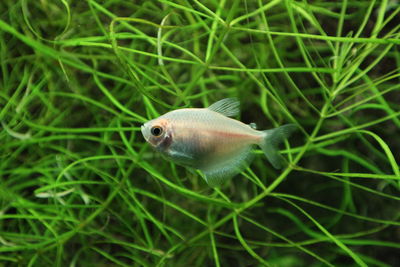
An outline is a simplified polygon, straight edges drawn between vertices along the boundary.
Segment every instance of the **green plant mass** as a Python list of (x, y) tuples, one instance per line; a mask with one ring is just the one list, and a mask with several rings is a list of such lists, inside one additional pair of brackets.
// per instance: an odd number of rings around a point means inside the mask
[[(341, 1), (303, 0), (206, 0), (125, 1), (121, 0), (0, 0), (0, 266), (285, 266), (400, 266), (400, 5), (398, 0)], [(259, 130), (273, 129), (286, 124), (295, 124), (298, 130), (278, 147), (287, 164), (281, 169), (274, 169), (259, 147), (254, 147), (251, 165), (215, 189), (207, 184), (201, 172), (168, 161), (148, 144), (141, 134), (141, 125), (167, 112), (181, 108), (202, 108), (224, 98), (238, 98), (241, 103), (240, 115), (234, 118), (247, 124), (256, 123)]]

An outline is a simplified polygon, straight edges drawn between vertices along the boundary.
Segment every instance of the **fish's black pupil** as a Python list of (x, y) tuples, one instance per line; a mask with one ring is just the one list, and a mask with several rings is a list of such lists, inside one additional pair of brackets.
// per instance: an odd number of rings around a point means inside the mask
[(158, 126), (156, 126), (152, 128), (151, 131), (152, 135), (155, 136), (160, 136), (162, 133), (162, 128)]

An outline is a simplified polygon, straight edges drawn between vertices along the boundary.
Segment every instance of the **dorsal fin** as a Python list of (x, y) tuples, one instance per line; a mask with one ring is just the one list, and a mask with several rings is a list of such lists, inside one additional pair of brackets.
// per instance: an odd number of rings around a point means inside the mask
[(240, 103), (237, 98), (225, 98), (214, 103), (207, 108), (211, 110), (222, 114), (228, 117), (232, 117), (238, 115), (240, 111)]

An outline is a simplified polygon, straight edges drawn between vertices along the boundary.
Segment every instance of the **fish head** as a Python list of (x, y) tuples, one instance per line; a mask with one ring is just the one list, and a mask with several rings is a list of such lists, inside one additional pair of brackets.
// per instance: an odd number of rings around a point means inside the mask
[(172, 129), (171, 125), (167, 119), (163, 118), (158, 118), (147, 122), (141, 126), (141, 131), (145, 139), (150, 145), (159, 150), (164, 150), (168, 148), (172, 141)]

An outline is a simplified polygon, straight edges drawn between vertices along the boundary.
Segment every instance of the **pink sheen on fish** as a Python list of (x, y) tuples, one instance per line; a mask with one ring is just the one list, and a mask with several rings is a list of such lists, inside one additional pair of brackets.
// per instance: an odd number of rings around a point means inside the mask
[(172, 111), (165, 114), (144, 124), (141, 128), (142, 133), (147, 142), (173, 162), (200, 170), (205, 174), (205, 179), (210, 186), (218, 186), (231, 177), (242, 171), (250, 163), (252, 146), (257, 145), (261, 147), (270, 163), (276, 168), (282, 168), (284, 159), (278, 152), (277, 146), (291, 134), (297, 127), (293, 124), (288, 124), (274, 129), (262, 131), (256, 130), (254, 124), (248, 125), (229, 117), (239, 115), (239, 100), (228, 98), (219, 101), (206, 108), (189, 108)]

